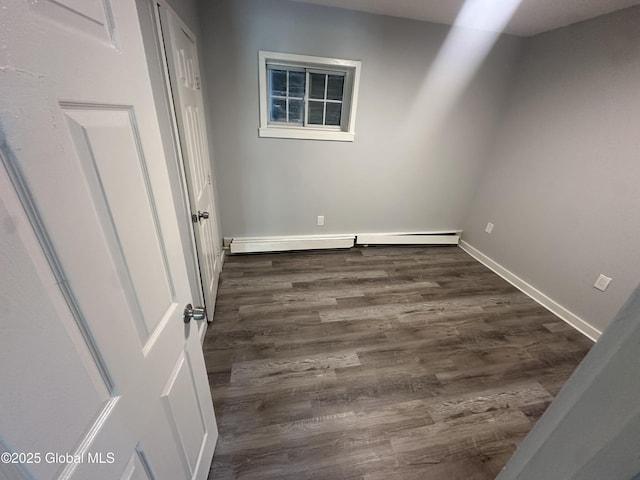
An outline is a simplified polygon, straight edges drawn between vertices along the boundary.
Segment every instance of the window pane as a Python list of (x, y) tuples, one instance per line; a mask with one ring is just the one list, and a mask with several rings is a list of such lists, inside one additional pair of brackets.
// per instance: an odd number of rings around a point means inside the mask
[(310, 76), (310, 98), (320, 99), (324, 99), (326, 74), (310, 73), (309, 78)]
[(289, 99), (289, 123), (297, 123), (302, 124), (303, 116), (303, 100)]
[(341, 115), (342, 103), (327, 103), (326, 108), (326, 118), (325, 125), (338, 126), (341, 124)]
[(338, 75), (328, 75), (327, 92), (327, 99), (336, 100), (342, 100), (343, 96), (344, 76)]
[(323, 118), (324, 102), (313, 101), (309, 101), (308, 124), (319, 125), (324, 125)]
[(270, 70), (270, 91), (271, 95), (286, 96), (287, 71), (283, 70)]
[(289, 71), (289, 96), (292, 97), (303, 98), (305, 91), (305, 72)]
[(270, 113), (271, 111), (270, 120), (276, 122), (287, 122), (286, 107), (286, 99), (279, 99), (271, 98), (271, 106)]

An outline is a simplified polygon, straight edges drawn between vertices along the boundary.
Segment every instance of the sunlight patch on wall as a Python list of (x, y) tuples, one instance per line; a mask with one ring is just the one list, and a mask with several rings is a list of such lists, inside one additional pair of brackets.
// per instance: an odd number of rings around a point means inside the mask
[(412, 106), (401, 127), (401, 135), (407, 139), (432, 137), (443, 124), (444, 119), (451, 111), (488, 55), (503, 30), (520, 4), (522, 0), (466, 0), (457, 16), (456, 20), (429, 70)]

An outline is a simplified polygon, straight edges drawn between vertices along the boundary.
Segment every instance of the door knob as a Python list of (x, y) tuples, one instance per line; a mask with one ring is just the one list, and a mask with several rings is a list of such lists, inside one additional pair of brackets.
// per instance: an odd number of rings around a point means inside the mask
[(194, 307), (190, 304), (187, 304), (184, 310), (183, 315), (183, 320), (185, 324), (190, 322), (191, 319), (198, 320), (204, 320), (206, 317), (206, 308), (202, 306)]

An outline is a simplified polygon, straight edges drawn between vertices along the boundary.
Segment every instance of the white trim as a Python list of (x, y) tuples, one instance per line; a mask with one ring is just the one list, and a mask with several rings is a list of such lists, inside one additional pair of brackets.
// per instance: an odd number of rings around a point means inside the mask
[(457, 245), (461, 237), (455, 232), (450, 232), (453, 234), (433, 234), (429, 233), (405, 234), (357, 234), (356, 243), (360, 245), (391, 245), (395, 244), (400, 245), (406, 244), (407, 245)]
[[(271, 138), (283, 138), (317, 140), (341, 141), (352, 142), (355, 138), (355, 128), (356, 112), (359, 88), (361, 62), (360, 61), (265, 51), (259, 51), (259, 99), (260, 125), (258, 132), (260, 137)], [(343, 104), (343, 115), (346, 108), (348, 117), (347, 124), (342, 126), (342, 130), (331, 131), (305, 127), (286, 127), (269, 124), (268, 118), (267, 69), (267, 64), (281, 62), (285, 65), (297, 65), (307, 68), (319, 68), (325, 70), (333, 68), (345, 73), (345, 80)]]
[(284, 251), (318, 249), (350, 248), (354, 246), (355, 235), (311, 235), (307, 236), (258, 237), (248, 238), (232, 238), (230, 245), (230, 251), (232, 254), (237, 253), (250, 253)]
[(596, 342), (602, 332), (597, 329), (578, 316), (573, 313), (515, 274), (510, 271), (463, 240), (461, 240), (459, 246), (463, 250), (534, 300), (541, 305), (589, 338)]
[(259, 51), (260, 57), (269, 62), (274, 63), (281, 61), (283, 65), (296, 64), (301, 65), (306, 67), (317, 68), (321, 70), (331, 70), (333, 68), (346, 70), (359, 67), (362, 63), (359, 61), (349, 60), (326, 57), (313, 56), (307, 55), (286, 53), (269, 51)]
[(355, 133), (336, 130), (326, 130), (314, 129), (306, 127), (299, 128), (268, 125), (268, 127), (259, 127), (259, 136), (265, 138), (284, 138), (297, 139), (318, 140), (339, 141), (352, 142), (355, 138)]

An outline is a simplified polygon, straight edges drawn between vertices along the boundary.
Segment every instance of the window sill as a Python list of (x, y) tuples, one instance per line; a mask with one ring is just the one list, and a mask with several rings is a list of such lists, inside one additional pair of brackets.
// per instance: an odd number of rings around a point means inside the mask
[(259, 137), (270, 138), (283, 138), (294, 139), (317, 140), (332, 141), (353, 142), (356, 134), (351, 132), (337, 131), (316, 130), (308, 128), (292, 128), (288, 127), (284, 128), (280, 127), (261, 127), (259, 130)]

